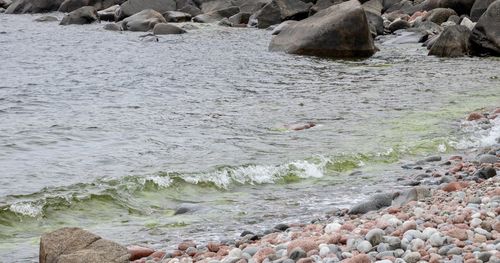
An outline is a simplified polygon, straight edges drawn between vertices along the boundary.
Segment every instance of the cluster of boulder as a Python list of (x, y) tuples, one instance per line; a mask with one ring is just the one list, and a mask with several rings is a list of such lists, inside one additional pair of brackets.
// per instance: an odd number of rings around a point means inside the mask
[(275, 35), (268, 49), (274, 51), (284, 51), (288, 53), (332, 57), (369, 57), (377, 51), (374, 42), (377, 36), (392, 34), (399, 36), (388, 43), (423, 42), (429, 49), (429, 55), (452, 57), (468, 55), (500, 55), (500, 0), (360, 0), (283, 0), (12, 0), (0, 0), (0, 7), (6, 13), (36, 13), (53, 11), (70, 12), (61, 22), (62, 25), (90, 23), (101, 20), (118, 22), (116, 24), (106, 25), (107, 30), (151, 31), (155, 34), (175, 34), (186, 33), (184, 29), (171, 24), (181, 22), (216, 23), (223, 26), (242, 27), (272, 28)]

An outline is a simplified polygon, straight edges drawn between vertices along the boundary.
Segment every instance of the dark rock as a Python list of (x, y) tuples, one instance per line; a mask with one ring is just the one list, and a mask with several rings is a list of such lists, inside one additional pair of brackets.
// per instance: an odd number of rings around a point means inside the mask
[(36, 22), (50, 22), (59, 21), (57, 17), (46, 15), (48, 16), (43, 16), (39, 17), (34, 20)]
[(383, 194), (377, 194), (372, 197), (368, 200), (355, 205), (349, 210), (349, 214), (362, 214), (379, 209), (390, 206), (394, 197), (394, 193), (387, 193)]
[[(476, 0), (438, 0), (438, 7), (443, 8), (448, 8), (452, 9), (459, 15), (469, 15), (472, 7), (475, 1)], [(435, 0), (430, 0), (433, 1)]]
[(495, 0), (476, 0), (473, 5), (471, 9), (470, 16), (471, 21), (476, 22), (477, 22), (482, 15), (487, 9), (494, 1)]
[(443, 30), (443, 28), (437, 24), (433, 22), (429, 21), (424, 21), (422, 22), (415, 22), (412, 29), (415, 29), (426, 34), (427, 35), (435, 35), (440, 34)]
[(145, 32), (153, 29), (156, 24), (161, 23), (166, 23), (164, 17), (158, 12), (154, 10), (150, 9), (146, 9), (123, 20), (122, 27), (124, 30), (135, 31), (140, 31)]
[(128, 17), (138, 13), (144, 10), (151, 9), (161, 14), (167, 11), (176, 11), (176, 2), (173, 0), (127, 0), (121, 5), (120, 9), (120, 13), (119, 17), (122, 18)]
[(447, 8), (437, 8), (428, 12), (423, 18), (424, 21), (430, 21), (435, 23), (439, 25), (447, 21), (449, 17), (453, 15), (457, 15), (457, 14), (453, 9)]
[(0, 8), (4, 8), (5, 9), (9, 7), (12, 3), (12, 1), (10, 0), (0, 0)]
[(490, 167), (485, 167), (480, 169), (473, 175), (475, 176), (479, 177), (477, 178), (487, 179), (491, 178), (497, 175), (496, 171), (494, 168)]
[(459, 23), (460, 25), (460, 20), (461, 20), (459, 16), (457, 15), (452, 15), (448, 18), (447, 22), (452, 22), (458, 25)]
[(229, 20), (228, 18), (224, 18), (218, 22), (217, 25), (222, 26), (228, 27), (232, 27), (233, 25)]
[(411, 26), (409, 22), (405, 20), (401, 19), (398, 19), (389, 24), (389, 25), (387, 28), (387, 30), (391, 33), (392, 33), (398, 30), (410, 28)]
[(197, 7), (191, 5), (187, 5), (177, 11), (190, 14), (192, 17), (196, 16), (200, 14), (202, 14), (201, 10)]
[(251, 231), (245, 230), (240, 234), (240, 237), (244, 237), (248, 235), (255, 235), (255, 233)]
[(177, 11), (168, 11), (162, 14), (166, 21), (169, 22), (176, 22), (174, 23), (183, 22), (187, 22), (191, 21), (191, 14)]
[(18, 0), (11, 3), (4, 13), (9, 14), (15, 14), (36, 13), (40, 13), (56, 11), (64, 0)]
[(114, 5), (98, 12), (99, 19), (102, 21), (116, 21), (117, 15), (118, 11), (119, 13), (120, 6), (118, 5)]
[(230, 17), (240, 12), (238, 7), (231, 7), (231, 8), (219, 10), (212, 12), (198, 15), (193, 18), (193, 22), (204, 23), (213, 23), (218, 22), (223, 19), (226, 18)]
[(469, 43), (469, 39), (471, 31), (465, 26), (456, 25), (448, 27), (444, 30), (433, 44), (428, 54), (440, 57), (456, 57), (465, 56), (469, 54), (470, 45)]
[(127, 250), (130, 256), (129, 257), (130, 261), (133, 261), (144, 257), (148, 257), (149, 256), (155, 252), (153, 249), (145, 247), (139, 246), (133, 245), (135, 246), (131, 246), (127, 247)]
[(484, 154), (479, 156), (478, 161), (481, 164), (493, 164), (499, 161), (500, 159), (494, 155), (488, 154)]
[(295, 261), (296, 263), (299, 259), (307, 257), (307, 253), (301, 248), (299, 247), (292, 250), (289, 255), (289, 258)]
[(299, 0), (273, 0), (267, 4), (255, 14), (255, 18), (257, 21), (257, 28), (266, 28), (272, 25), (278, 24), (286, 20), (300, 20), (305, 18), (308, 16), (309, 10), (312, 5), (311, 2), (307, 4)]
[(148, 34), (147, 34), (139, 36), (140, 41), (145, 42), (159, 42), (159, 38), (155, 35), (151, 33), (150, 33)]
[(371, 37), (368, 23), (365, 12), (357, 0), (353, 0), (337, 5), (335, 5), (319, 12), (313, 16), (286, 27), (277, 35), (272, 40), (269, 49), (272, 51), (283, 51), (293, 54), (310, 55), (330, 57), (341, 57), (345, 58), (356, 57), (368, 57), (372, 55), (376, 52), (376, 48)]
[(440, 156), (432, 156), (425, 158), (425, 160), (423, 161), (428, 162), (434, 162), (441, 161), (442, 159), (442, 157)]
[(93, 7), (89, 6), (85, 6), (71, 12), (65, 16), (63, 18), (60, 23), (60, 25), (64, 25), (77, 24), (81, 25), (84, 24), (89, 24), (94, 22), (99, 21), (98, 15), (96, 9)]
[(496, 0), (496, 1), (492, 3), (480, 18), (475, 26), (472, 31), (470, 40), (471, 42), (471, 48), (474, 54), (481, 55), (488, 54), (493, 55), (500, 56), (500, 0)]
[(362, 6), (365, 11), (366, 16), (368, 21), (371, 33), (374, 36), (380, 35), (384, 34), (384, 30), (383, 19), (381, 16), (383, 7), (381, 2), (379, 1), (381, 0), (370, 0), (362, 4)]
[(187, 32), (183, 29), (171, 24), (161, 23), (159, 23), (155, 25), (153, 29), (153, 34), (158, 35), (177, 34), (183, 34)]
[(246, 25), (249, 21), (251, 14), (249, 13), (244, 13), (240, 12), (240, 13), (234, 15), (228, 18), (229, 22), (234, 26), (239, 25)]
[(129, 263), (129, 255), (126, 248), (114, 242), (102, 238), (94, 234), (79, 228), (62, 228), (52, 232), (43, 234), (40, 241), (39, 263), (70, 263), (74, 262), (85, 263), (103, 262), (116, 263)]
[(290, 226), (286, 224), (282, 223), (276, 225), (275, 224), (274, 229), (281, 231), (284, 231), (288, 229), (289, 227), (290, 229)]

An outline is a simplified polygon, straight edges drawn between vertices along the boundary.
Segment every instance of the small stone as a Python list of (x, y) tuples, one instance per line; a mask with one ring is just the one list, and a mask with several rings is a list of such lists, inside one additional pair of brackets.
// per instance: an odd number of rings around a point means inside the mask
[(135, 245), (127, 247), (127, 250), (130, 255), (130, 259), (131, 261), (139, 259), (145, 257), (147, 257), (155, 252), (153, 249), (145, 247)]
[(436, 247), (441, 247), (444, 243), (445, 238), (441, 236), (442, 235), (438, 232), (432, 234), (429, 239), (428, 241), (431, 246)]
[(488, 262), (490, 259), (492, 255), (492, 253), (488, 252), (482, 252), (480, 253), (479, 253), (477, 257), (484, 262)]
[(330, 250), (328, 246), (324, 246), (320, 248), (319, 255), (324, 258), (325, 257), (330, 253)]
[(257, 263), (261, 263), (270, 255), (276, 252), (275, 251), (275, 250), (269, 247), (265, 247), (261, 249), (253, 256), (253, 258)]
[(378, 228), (374, 228), (367, 233), (365, 237), (366, 240), (371, 243), (372, 246), (375, 246), (381, 243), (383, 239), (383, 237), (385, 233), (382, 229)]
[(357, 248), (357, 250), (363, 253), (367, 253), (367, 252), (371, 251), (372, 247), (371, 243), (365, 240), (363, 241), (362, 241), (358, 244), (356, 248)]
[(423, 248), (425, 247), (425, 242), (422, 240), (418, 238), (416, 238), (410, 242), (409, 249), (413, 251), (418, 251)]
[(467, 231), (465, 229), (456, 228), (449, 230), (447, 233), (448, 236), (459, 239), (459, 240), (463, 241), (467, 240), (468, 236)]
[(257, 252), (259, 248), (254, 246), (252, 246), (244, 248), (242, 252), (245, 253), (249, 254), (251, 256), (255, 255)]
[(334, 222), (335, 223), (331, 223), (327, 225), (326, 225), (325, 229), (325, 233), (328, 234), (334, 233), (339, 231), (340, 230), (342, 226), (338, 223)]
[(207, 245), (207, 249), (211, 252), (215, 252), (215, 253), (219, 251), (220, 247), (220, 244), (217, 242), (209, 242)]
[(242, 257), (242, 253), (241, 249), (237, 248), (234, 248), (230, 250), (228, 256), (231, 257), (235, 257), (240, 258)]
[(494, 164), (499, 161), (499, 158), (493, 155), (487, 154), (483, 154), (485, 155), (481, 155), (478, 159), (478, 162), (481, 164), (487, 163), (492, 164)]
[(417, 229), (417, 225), (415, 221), (411, 220), (409, 221), (407, 221), (403, 223), (402, 228), (403, 233), (408, 231), (409, 230), (413, 230)]
[(317, 246), (314, 239), (312, 238), (301, 238), (303, 239), (298, 239), (291, 241), (288, 245), (287, 249), (288, 253), (291, 253), (292, 250), (298, 247), (299, 247), (305, 251), (306, 253), (309, 251), (317, 248)]
[(448, 249), (447, 255), (461, 255), (463, 252), (464, 251), (460, 248), (458, 247), (455, 247), (451, 248), (449, 251)]
[(196, 247), (196, 244), (192, 241), (184, 241), (182, 242), (178, 245), (178, 249), (182, 251), (184, 251), (188, 249), (190, 247)]
[(473, 218), (470, 222), (470, 226), (475, 228), (476, 227), (480, 225), (481, 225), (482, 221), (480, 218)]
[(304, 258), (308, 255), (307, 254), (303, 249), (299, 248), (294, 248), (290, 254), (289, 253), (289, 258), (295, 261), (300, 260), (298, 259)]
[(477, 112), (472, 112), (472, 114), (471, 112), (467, 118), (467, 121), (473, 121), (478, 120), (484, 118), (484, 117), (481, 113)]
[(403, 258), (407, 263), (416, 263), (420, 260), (421, 256), (420, 253), (416, 252), (409, 252), (411, 253), (407, 253)]
[(442, 160), (441, 156), (432, 156), (428, 157), (424, 160), (427, 162), (435, 162), (440, 161)]
[(276, 225), (275, 224), (274, 229), (281, 231), (284, 231), (288, 229), (289, 227), (289, 225), (282, 223)]

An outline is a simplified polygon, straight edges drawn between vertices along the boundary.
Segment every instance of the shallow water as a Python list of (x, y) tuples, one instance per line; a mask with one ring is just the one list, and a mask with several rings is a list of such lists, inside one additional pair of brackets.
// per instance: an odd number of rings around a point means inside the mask
[[(465, 113), (478, 108), (498, 106), (500, 99), (500, 61), (496, 58), (472, 58), (442, 59), (426, 56), (426, 50), (418, 45), (377, 45), (382, 50), (366, 61), (342, 61), (267, 52), (267, 46), (271, 38), (269, 30), (237, 29), (200, 25), (200, 29), (178, 36), (161, 36), (159, 43), (139, 41), (139, 33), (121, 33), (105, 31), (100, 24), (81, 26), (59, 26), (55, 23), (34, 23), (34, 15), (0, 15), (0, 77), (0, 186), (0, 257), (10, 262), (23, 262), (36, 259), (39, 234), (68, 224), (80, 226), (125, 244), (148, 242), (157, 247), (169, 246), (182, 239), (193, 238), (200, 241), (235, 236), (244, 229), (259, 230), (278, 222), (293, 222), (310, 220), (336, 207), (346, 207), (374, 192), (397, 187), (396, 179), (401, 176), (400, 163), (440, 151), (451, 152), (459, 145), (465, 147), (459, 121)], [(314, 128), (300, 131), (288, 131), (286, 124), (311, 122), (318, 124)], [(181, 215), (172, 215), (178, 206), (190, 207), (194, 211)], [(348, 176), (354, 170), (362, 171), (361, 175)]]

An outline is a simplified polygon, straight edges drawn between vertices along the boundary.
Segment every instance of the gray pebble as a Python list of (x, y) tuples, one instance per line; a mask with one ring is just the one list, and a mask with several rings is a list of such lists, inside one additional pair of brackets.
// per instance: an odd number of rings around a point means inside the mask
[(411, 253), (407, 253), (403, 258), (407, 263), (416, 263), (420, 260), (421, 256), (418, 252), (409, 252)]
[(372, 247), (371, 243), (365, 240), (361, 242), (356, 246), (356, 249), (361, 252), (365, 253), (369, 252), (372, 248)]
[(383, 237), (385, 233), (382, 229), (378, 228), (374, 228), (367, 233), (365, 237), (366, 240), (371, 243), (372, 246), (375, 246), (382, 242), (383, 238)]
[(452, 249), (448, 250), (447, 255), (460, 255), (464, 252), (463, 251), (462, 249), (458, 247), (453, 247), (455, 248), (450, 248)]
[(303, 249), (299, 248), (296, 248), (291, 251), (289, 258), (295, 261), (300, 260), (298, 259), (304, 258), (308, 255), (306, 253)]

